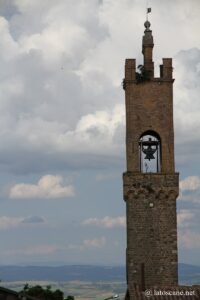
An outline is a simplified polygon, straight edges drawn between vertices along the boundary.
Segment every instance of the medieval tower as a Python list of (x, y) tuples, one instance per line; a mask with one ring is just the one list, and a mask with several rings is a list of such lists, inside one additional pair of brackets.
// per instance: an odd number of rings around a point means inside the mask
[(174, 140), (173, 117), (173, 84), (174, 80), (172, 76), (173, 67), (171, 58), (164, 58), (163, 63), (160, 67), (160, 77), (154, 77), (154, 65), (152, 57), (154, 44), (149, 20), (145, 21), (145, 29), (142, 44), (142, 51), (144, 58), (144, 62), (142, 66), (138, 66), (141, 71), (137, 72), (135, 59), (126, 59), (124, 84), (126, 109), (126, 143), (127, 171), (123, 174), (124, 195), (124, 199), (126, 203), (127, 219), (127, 276), (128, 292), (130, 299), (134, 299), (133, 294), (134, 287), (137, 285), (147, 288), (155, 286), (173, 286), (178, 284), (177, 259), (177, 231), (176, 200), (179, 190), (179, 174), (175, 172), (174, 159)]

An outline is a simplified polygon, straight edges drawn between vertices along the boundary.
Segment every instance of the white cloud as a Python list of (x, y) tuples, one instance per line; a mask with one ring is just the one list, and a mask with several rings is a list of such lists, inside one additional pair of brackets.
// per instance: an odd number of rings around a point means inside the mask
[(85, 240), (83, 242), (82, 248), (86, 249), (89, 248), (89, 249), (92, 248), (100, 248), (104, 247), (106, 243), (106, 238), (104, 237), (100, 237), (102, 238), (98, 238)]
[(45, 221), (46, 220), (42, 217), (38, 216), (31, 216), (24, 218), (22, 221), (22, 223), (35, 224), (40, 223), (44, 223)]
[(1, 217), (0, 218), (0, 230), (5, 230), (13, 228), (16, 228), (20, 226), (23, 219), (22, 218), (18, 218), (3, 216)]
[(1, 216), (0, 219), (0, 230), (5, 230), (18, 228), (24, 226), (26, 225), (24, 224), (33, 224), (44, 223), (45, 221), (42, 217), (36, 216), (32, 216), (24, 218), (22, 217), (15, 217)]
[(181, 231), (178, 237), (179, 237), (179, 242), (181, 247), (188, 249), (200, 249), (200, 234), (199, 232), (195, 232), (188, 230), (184, 230), (186, 231)]
[(67, 248), (67, 249), (72, 250), (80, 250), (80, 251), (89, 249), (102, 248), (106, 245), (106, 238), (103, 236), (99, 238), (89, 239), (82, 240), (84, 241), (80, 244), (70, 244)]
[[(91, 153), (98, 155), (105, 154), (105, 150), (109, 156), (112, 152), (113, 156), (117, 154), (117, 150), (121, 152), (121, 145), (114, 143), (115, 139), (115, 135), (120, 126), (124, 125), (124, 111), (122, 105), (117, 105), (110, 111), (97, 111), (93, 114), (86, 115), (81, 118), (77, 125), (75, 130), (69, 132), (65, 135), (61, 136), (59, 141), (62, 148), (63, 146), (63, 150), (72, 147), (71, 150), (75, 147), (74, 151), (77, 152), (82, 151), (80, 152)], [(81, 150), (81, 146), (83, 147)]]
[(91, 218), (87, 219), (82, 222), (82, 225), (87, 225), (103, 227), (107, 228), (124, 227), (126, 226), (126, 218), (124, 216), (116, 217), (111, 217), (107, 216), (101, 219), (95, 218)]
[(41, 178), (37, 184), (29, 184), (23, 183), (14, 185), (10, 190), (9, 196), (13, 199), (35, 199), (37, 198), (42, 199), (61, 198), (70, 197), (74, 196), (74, 189), (72, 185), (64, 186), (62, 184), (64, 179), (60, 176), (46, 175), (42, 177)]
[(190, 177), (186, 177), (184, 180), (180, 181), (180, 195), (179, 199), (183, 201), (186, 201), (192, 204), (193, 203), (200, 203), (200, 177), (198, 176), (188, 176)]
[(200, 73), (198, 70), (198, 65), (200, 58), (200, 47), (198, 48), (192, 48), (184, 51), (180, 51), (176, 56), (174, 62), (175, 72), (174, 99), (174, 114), (175, 128), (176, 136), (177, 162), (183, 166), (191, 167), (191, 165), (196, 163), (199, 159), (199, 152), (198, 150), (200, 146), (199, 143), (200, 121), (199, 116), (200, 104), (199, 99), (200, 87), (199, 83), (200, 79)]
[(106, 181), (115, 179), (119, 177), (119, 173), (100, 173), (96, 175), (96, 180), (99, 181)]
[(14, 59), (19, 53), (19, 48), (17, 42), (15, 41), (14, 40), (9, 30), (9, 23), (6, 19), (1, 16), (0, 17), (0, 32), (1, 38), (0, 45), (1, 45), (0, 49), (0, 53), (1, 59), (5, 60), (7, 63), (10, 59)]
[(200, 177), (196, 176), (190, 176), (186, 178), (180, 182), (180, 189), (183, 191), (192, 191), (200, 189)]
[[(31, 50), (35, 49), (41, 51), (44, 58), (46, 64), (52, 64), (49, 66), (54, 66), (62, 61), (60, 59), (64, 52), (66, 56), (72, 55), (70, 54), (77, 51), (77, 48), (80, 43), (84, 46), (83, 50), (88, 44), (90, 40), (86, 30), (77, 24), (75, 24), (66, 19), (65, 21), (57, 22), (53, 22), (41, 32), (28, 36), (24, 36), (20, 39), (19, 43), (23, 50), (27, 53)], [(45, 50), (48, 49), (48, 52)]]
[(188, 209), (182, 209), (178, 212), (177, 217), (177, 221), (178, 225), (180, 228), (185, 227), (187, 227), (191, 225), (191, 221), (194, 219), (195, 213)]
[[(99, 168), (103, 174), (106, 168), (112, 172), (113, 165), (122, 165), (125, 157), (125, 140), (124, 136), (125, 118), (124, 93), (120, 85), (124, 75), (124, 58), (137, 58), (137, 65), (143, 61), (141, 54), (145, 4), (135, 0), (126, 0), (122, 1), (110, 0), (101, 1), (97, 0), (61, 0), (53, 1), (2, 0), (0, 7), (0, 47), (0, 169), (3, 174), (27, 175), (26, 183), (13, 185), (14, 194), (10, 193), (10, 197), (51, 197), (54, 192), (50, 184), (49, 188), (38, 183), (30, 184), (29, 174), (51, 174), (61, 170)], [(170, 0), (166, 1), (154, 0), (150, 17), (154, 39), (154, 57), (156, 72), (162, 57), (173, 57), (175, 83), (174, 84), (174, 113), (177, 160), (178, 164), (186, 174), (189, 172), (187, 166), (198, 171), (190, 173), (199, 175), (198, 167), (200, 142), (200, 120), (199, 116), (200, 106), (200, 75), (199, 71), (200, 49), (199, 29), (200, 25), (200, 9), (199, 0)], [(182, 184), (189, 187), (182, 191), (184, 200), (190, 202), (189, 206), (200, 201), (200, 189), (192, 186), (191, 180)], [(105, 227), (124, 226), (125, 220), (104, 220), (95, 218), (90, 221), (91, 225)], [(185, 224), (192, 220), (188, 214), (182, 212), (179, 223)], [(69, 187), (59, 181), (57, 194), (70, 193), (63, 189)], [(97, 216), (94, 210), (91, 215)], [(101, 181), (104, 176), (98, 176)]]
[(99, 249), (103, 248), (106, 244), (106, 238), (104, 237), (99, 237), (101, 238), (87, 239), (83, 240), (83, 242), (79, 245), (59, 246), (60, 245), (50, 244), (46, 244), (27, 246), (21, 248), (9, 250), (6, 251), (6, 255), (10, 255), (15, 256), (19, 255), (32, 256), (49, 255), (54, 254), (57, 252), (65, 252), (68, 250), (77, 250), (81, 251), (86, 250), (92, 249), (91, 250), (95, 249)]
[(58, 251), (59, 251), (59, 247), (55, 245), (36, 245), (32, 246), (24, 247), (23, 249), (19, 249), (9, 250), (5, 253), (8, 255), (26, 255), (24, 256), (45, 255), (43, 256), (53, 254)]
[[(125, 108), (122, 102), (124, 95), (120, 84), (124, 75), (124, 61), (126, 57), (137, 57), (139, 65), (141, 58), (141, 40), (144, 30), (143, 26), (145, 5), (141, 6), (137, 1), (104, 1), (100, 4), (97, 0), (80, 1), (76, 3), (72, 1), (42, 1), (35, 0), (34, 3), (17, 0), (6, 5), (4, 0), (2, 11), (5, 15), (0, 21), (1, 38), (0, 43), (0, 94), (1, 98), (0, 111), (0, 137), (2, 142), (0, 146), (0, 154), (4, 162), (1, 169), (16, 172), (44, 171), (62, 166), (69, 166), (73, 168), (80, 166), (85, 168), (118, 164), (124, 157), (124, 144)], [(185, 0), (183, 5), (178, 1), (168, 1), (171, 8), (171, 13), (164, 16), (165, 22), (163, 20), (163, 11), (166, 11), (166, 5), (156, 0), (151, 16), (153, 33), (157, 46), (154, 50), (156, 64), (164, 55), (172, 56), (178, 53), (175, 58), (175, 116), (179, 155), (178, 160), (186, 160), (189, 156), (190, 151), (181, 152), (187, 147), (181, 147), (187, 138), (194, 142), (199, 136), (199, 130), (193, 130), (200, 127), (198, 114), (199, 108), (198, 96), (199, 92), (199, 66), (200, 44), (198, 39), (199, 17), (198, 11), (199, 6), (196, 0), (192, 0), (189, 4)], [(198, 158), (198, 147), (190, 146)], [(170, 48), (165, 35), (170, 36)], [(190, 18), (190, 22), (186, 22), (186, 17)], [(176, 40), (178, 30), (180, 38)], [(188, 99), (192, 99), (192, 106)], [(7, 15), (10, 8), (10, 16)], [(38, 163), (42, 160), (43, 164)]]

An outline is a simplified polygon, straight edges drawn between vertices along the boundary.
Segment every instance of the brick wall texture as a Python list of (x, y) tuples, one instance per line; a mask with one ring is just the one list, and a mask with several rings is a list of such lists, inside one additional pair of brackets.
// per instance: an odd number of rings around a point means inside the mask
[[(176, 201), (179, 191), (179, 175), (175, 172), (174, 155), (173, 103), (173, 96), (172, 59), (168, 58), (163, 59), (163, 63), (160, 67), (160, 77), (154, 78), (154, 65), (152, 59), (153, 39), (147, 23), (142, 47), (144, 56), (144, 63), (145, 71), (148, 76), (145, 80), (138, 82), (136, 76), (136, 63), (134, 59), (126, 59), (125, 68), (125, 77), (124, 81), (126, 112), (126, 147), (127, 169), (123, 176), (124, 192), (124, 200), (126, 201), (127, 223), (127, 279), (129, 299), (135, 299), (134, 289), (135, 285), (145, 285), (146, 289), (155, 286), (177, 286), (178, 282), (177, 267), (177, 228)], [(142, 173), (140, 169), (139, 146), (140, 137), (146, 132), (154, 132), (160, 137), (161, 149), (161, 168), (159, 173)]]

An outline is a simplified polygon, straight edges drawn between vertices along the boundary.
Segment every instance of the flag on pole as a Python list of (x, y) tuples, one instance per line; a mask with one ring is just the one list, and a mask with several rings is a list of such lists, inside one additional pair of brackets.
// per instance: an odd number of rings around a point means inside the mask
[(151, 8), (147, 8), (147, 14), (151, 12)]

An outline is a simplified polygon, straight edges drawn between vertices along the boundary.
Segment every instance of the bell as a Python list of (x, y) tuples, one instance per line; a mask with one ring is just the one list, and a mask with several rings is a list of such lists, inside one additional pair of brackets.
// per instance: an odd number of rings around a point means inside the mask
[(153, 155), (156, 151), (156, 149), (153, 149), (152, 146), (153, 142), (152, 141), (150, 137), (148, 142), (145, 143), (149, 145), (148, 146), (145, 150), (144, 146), (142, 150), (145, 155), (146, 155), (144, 159), (148, 159), (150, 161), (151, 159), (155, 159), (154, 155)]
[(148, 159), (150, 162), (151, 159), (155, 159), (154, 155), (153, 155), (156, 151), (156, 149), (152, 149), (151, 145), (150, 145), (146, 148), (148, 149), (143, 149), (143, 153), (147, 154), (146, 155), (144, 159)]

